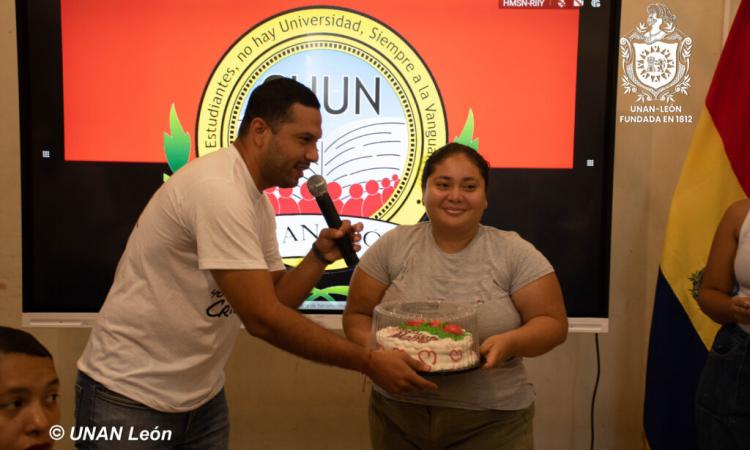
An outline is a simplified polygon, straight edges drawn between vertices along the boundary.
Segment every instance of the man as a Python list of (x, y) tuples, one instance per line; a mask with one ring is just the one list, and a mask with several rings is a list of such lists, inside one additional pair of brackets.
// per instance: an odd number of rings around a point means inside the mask
[[(295, 187), (303, 173), (318, 157), (316, 143), (322, 132), (318, 100), (312, 92), (296, 81), (279, 77), (262, 84), (252, 93), (234, 145), (195, 160), (180, 170), (154, 194), (135, 226), (119, 264), (114, 282), (79, 363), (77, 425), (135, 427), (135, 432), (156, 427), (172, 431), (169, 442), (141, 442), (142, 448), (171, 448), (189, 444), (191, 448), (226, 449), (229, 424), (223, 389), (225, 364), (242, 322), (249, 333), (285, 350), (310, 359), (365, 373), (380, 385), (395, 392), (436, 387), (413, 372), (423, 365), (399, 352), (375, 352), (353, 344), (304, 318), (296, 309), (320, 277), (327, 264), (342, 257), (333, 240), (346, 235), (356, 243), (363, 225), (344, 223), (340, 229), (323, 229), (310, 251), (295, 269), (285, 272), (276, 242), (273, 209), (263, 192), (267, 187)], [(77, 442), (78, 448), (96, 448), (97, 442)], [(106, 448), (117, 448), (115, 443), (106, 441)]]
[(47, 450), (52, 448), (53, 442), (49, 435), (50, 426), (59, 423), (59, 408), (57, 403), (59, 383), (51, 355), (33, 336), (23, 331), (6, 327), (0, 327), (0, 450)]

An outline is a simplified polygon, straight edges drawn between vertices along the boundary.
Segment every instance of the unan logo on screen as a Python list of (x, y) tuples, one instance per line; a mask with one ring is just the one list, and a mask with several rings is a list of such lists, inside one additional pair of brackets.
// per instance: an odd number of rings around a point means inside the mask
[(622, 68), (621, 84), (625, 94), (635, 94), (635, 102), (629, 106), (629, 114), (619, 114), (619, 123), (650, 124), (693, 124), (693, 115), (684, 111), (678, 100), (680, 96), (687, 96), (691, 80), (689, 72), (693, 40), (676, 27), (677, 16), (672, 13), (668, 7), (662, 4), (651, 4), (646, 8), (647, 14), (646, 22), (640, 24), (628, 34), (620, 39), (620, 52)]
[[(280, 75), (294, 78), (311, 88), (320, 100), (323, 119), (323, 137), (319, 143), (319, 161), (311, 166), (295, 188), (283, 189), (273, 188), (265, 192), (277, 212), (277, 234), (284, 263), (295, 266), (308, 251), (318, 232), (327, 226), (305, 185), (306, 179), (313, 174), (320, 174), (328, 181), (329, 192), (342, 217), (364, 222), (363, 247), (367, 248), (382, 234), (399, 224), (415, 224), (424, 214), (419, 183), (424, 160), (435, 150), (446, 143), (447, 135), (444, 107), (434, 80), (421, 59), (405, 40), (387, 26), (360, 13), (343, 9), (314, 7), (288, 11), (263, 21), (237, 40), (218, 63), (206, 86), (200, 106), (196, 134), (196, 146), (199, 156), (227, 146), (235, 139), (250, 93), (269, 76)], [(342, 269), (344, 263), (340, 262), (328, 270)]]
[(647, 7), (648, 15), (645, 24), (641, 23), (627, 35), (619, 40), (623, 71), (622, 84), (625, 94), (636, 93), (638, 102), (650, 102), (655, 101), (674, 102), (676, 94), (687, 95), (690, 84), (689, 68), (693, 41), (676, 27), (676, 16), (664, 4), (652, 4)]

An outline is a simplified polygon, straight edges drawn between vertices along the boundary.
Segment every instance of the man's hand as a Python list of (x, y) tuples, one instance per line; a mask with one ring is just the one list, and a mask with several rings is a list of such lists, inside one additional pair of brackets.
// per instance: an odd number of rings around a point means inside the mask
[(371, 358), (364, 370), (365, 374), (371, 378), (373, 382), (390, 393), (401, 393), (436, 389), (437, 385), (419, 376), (414, 370), (428, 371), (431, 367), (410, 357), (407, 353), (396, 350), (379, 350), (371, 352)]
[(352, 243), (355, 253), (359, 251), (361, 247), (358, 243), (361, 239), (361, 232), (363, 228), (363, 224), (359, 222), (352, 225), (349, 220), (343, 220), (340, 228), (336, 229), (330, 228), (323, 229), (320, 233), (316, 241), (315, 246), (324, 257), (330, 261), (335, 261), (343, 257), (335, 241), (335, 240), (345, 236), (348, 236)]

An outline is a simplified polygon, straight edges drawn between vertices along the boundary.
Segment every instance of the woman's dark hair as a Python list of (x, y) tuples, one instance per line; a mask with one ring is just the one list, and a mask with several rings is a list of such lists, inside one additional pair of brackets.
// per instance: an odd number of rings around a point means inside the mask
[(238, 132), (240, 137), (246, 133), (250, 123), (254, 118), (259, 117), (269, 124), (274, 131), (280, 123), (291, 120), (291, 106), (296, 103), (309, 107), (320, 108), (320, 104), (314, 93), (307, 87), (293, 79), (279, 76), (270, 76), (253, 91), (248, 101), (247, 107)]
[(0, 355), (10, 353), (18, 353), (32, 356), (53, 358), (48, 350), (34, 337), (30, 334), (24, 331), (12, 328), (0, 326)]
[(434, 171), (436, 165), (451, 156), (458, 154), (462, 154), (479, 169), (481, 175), (484, 181), (485, 193), (488, 187), (489, 175), (489, 165), (485, 159), (475, 150), (465, 145), (453, 142), (446, 145), (440, 148), (430, 155), (425, 164), (421, 181), (421, 186), (424, 193), (428, 178)]

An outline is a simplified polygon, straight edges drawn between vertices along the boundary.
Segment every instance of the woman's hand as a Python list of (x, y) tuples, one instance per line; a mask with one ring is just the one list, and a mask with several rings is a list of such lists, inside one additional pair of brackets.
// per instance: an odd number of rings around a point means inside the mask
[(485, 339), (480, 346), (480, 352), (485, 359), (485, 363), (482, 367), (486, 369), (493, 368), (500, 364), (505, 360), (513, 356), (514, 355), (509, 354), (509, 346), (508, 337), (504, 334), (498, 334)]
[(731, 299), (731, 310), (735, 320), (738, 323), (746, 324), (750, 324), (750, 297), (740, 296), (736, 296)]

